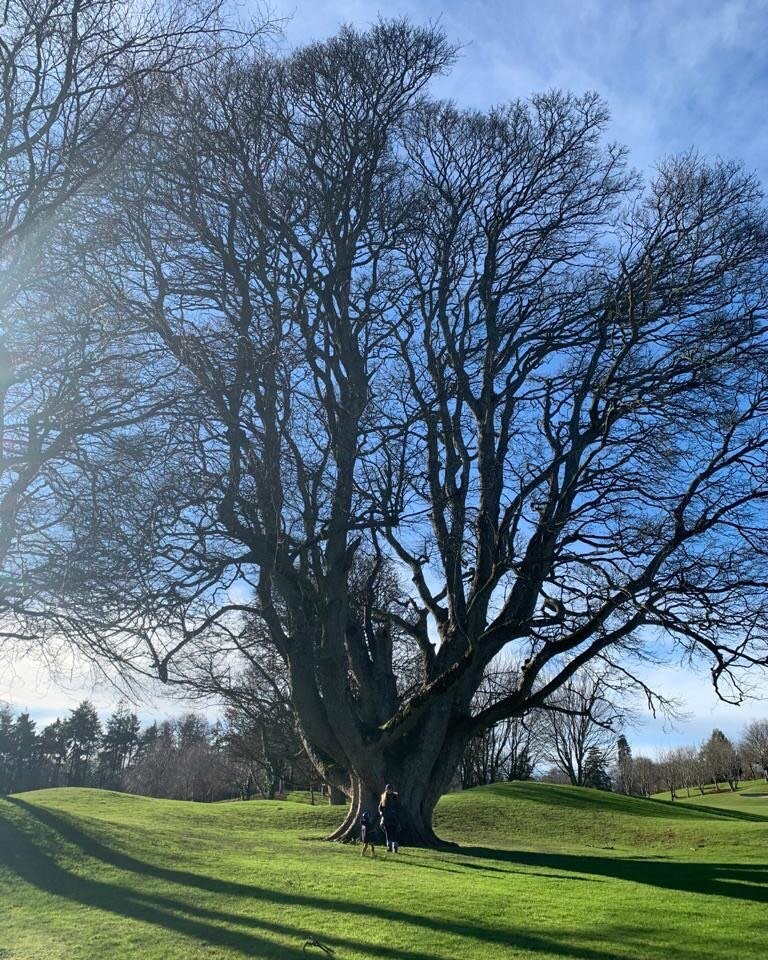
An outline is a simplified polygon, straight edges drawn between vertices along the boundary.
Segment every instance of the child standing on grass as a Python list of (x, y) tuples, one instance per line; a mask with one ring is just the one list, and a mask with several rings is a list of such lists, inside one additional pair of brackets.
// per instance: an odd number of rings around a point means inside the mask
[(360, 834), (362, 845), (361, 856), (364, 856), (367, 848), (370, 847), (372, 858), (375, 858), (375, 848), (373, 836), (374, 826), (372, 822), (371, 816), (368, 810), (364, 810), (361, 815), (360, 824)]

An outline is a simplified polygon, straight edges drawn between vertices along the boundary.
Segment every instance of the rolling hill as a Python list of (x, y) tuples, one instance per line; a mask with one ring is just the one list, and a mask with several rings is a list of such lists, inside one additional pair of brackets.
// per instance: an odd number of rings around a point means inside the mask
[[(441, 835), (458, 846), (433, 851), (404, 850), (400, 855), (361, 859), (359, 848), (325, 843), (321, 836), (338, 820), (339, 810), (293, 802), (258, 801), (209, 805), (149, 799), (89, 789), (41, 791), (0, 800), (0, 959), (12, 960), (83, 960), (136, 958), (190, 960), (256, 957), (286, 960), (329, 955), (305, 942), (315, 936), (341, 960), (432, 960), (518, 958), (571, 958), (583, 960), (763, 957), (768, 897), (768, 805), (758, 796), (685, 803), (629, 798), (583, 789), (528, 783), (492, 785), (444, 797), (435, 818)], [(759, 793), (759, 783), (741, 791)]]

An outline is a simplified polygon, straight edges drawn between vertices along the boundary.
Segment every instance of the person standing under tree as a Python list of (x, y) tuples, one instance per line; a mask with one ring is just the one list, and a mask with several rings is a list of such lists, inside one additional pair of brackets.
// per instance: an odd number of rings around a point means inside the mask
[(388, 852), (398, 853), (398, 837), (400, 826), (401, 805), (398, 794), (394, 789), (391, 784), (387, 784), (381, 798), (378, 810), (380, 817), (380, 822), (385, 834), (385, 838)]

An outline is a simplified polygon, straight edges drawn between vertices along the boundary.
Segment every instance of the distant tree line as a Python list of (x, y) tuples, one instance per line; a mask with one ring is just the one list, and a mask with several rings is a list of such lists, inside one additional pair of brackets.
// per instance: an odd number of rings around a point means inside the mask
[(156, 797), (201, 801), (260, 796), (272, 798), (289, 789), (321, 787), (295, 733), (273, 727), (267, 736), (262, 728), (230, 709), (223, 720), (213, 723), (193, 711), (175, 719), (142, 726), (136, 714), (122, 704), (102, 723), (93, 704), (85, 700), (63, 719), (57, 719), (40, 730), (27, 712), (14, 713), (8, 706), (0, 706), (0, 794), (50, 787), (71, 786), (90, 786)]
[[(0, 706), (0, 794), (58, 786), (90, 786), (155, 797), (200, 801), (259, 797), (273, 799), (294, 790), (315, 790), (338, 803), (343, 798), (317, 778), (315, 768), (304, 749), (293, 715), (274, 698), (260, 711), (230, 703), (222, 720), (213, 723), (195, 712), (142, 726), (136, 714), (121, 703), (103, 723), (89, 700), (39, 730), (27, 711), (14, 714), (8, 706)], [(681, 791), (735, 789), (742, 778), (768, 777), (768, 720), (754, 720), (746, 726), (736, 744), (717, 728), (701, 746), (688, 745), (664, 751), (655, 759), (633, 753), (625, 735), (616, 731), (623, 719), (607, 697), (605, 678), (598, 677), (565, 686), (553, 709), (535, 711), (525, 717), (503, 720), (468, 742), (452, 786), (460, 790), (500, 781), (539, 779), (644, 797), (667, 790), (674, 801)], [(488, 676), (477, 696), (497, 697), (499, 684), (514, 682), (507, 669)]]
[(768, 780), (768, 720), (754, 720), (745, 727), (739, 739), (734, 743), (720, 729), (714, 729), (709, 738), (701, 745), (688, 745), (662, 751), (656, 761), (643, 757), (633, 758), (628, 750), (617, 766), (617, 788), (622, 792), (646, 796), (668, 790), (672, 801), (683, 791), (690, 797), (692, 791), (704, 794), (708, 785), (718, 792), (723, 788), (735, 791), (740, 780), (764, 777)]
[(524, 717), (500, 722), (469, 742), (460, 764), (456, 785), (465, 788), (508, 780), (539, 778), (551, 782), (609, 790), (644, 797), (668, 790), (673, 801), (681, 791), (704, 793), (706, 788), (735, 790), (740, 780), (768, 776), (768, 719), (749, 722), (735, 743), (717, 728), (703, 744), (682, 746), (662, 751), (656, 759), (633, 754), (626, 736), (618, 731), (626, 719), (611, 701), (609, 683), (605, 677), (585, 679), (563, 687), (550, 709), (534, 711)]
[[(719, 792), (723, 789), (736, 790), (739, 782), (745, 779), (768, 778), (768, 720), (754, 720), (747, 725), (735, 743), (719, 729), (714, 729), (708, 739), (700, 745), (686, 745), (662, 751), (656, 760), (642, 755), (634, 756), (625, 735), (619, 736), (611, 755), (603, 754), (600, 769), (608, 779), (603, 788), (630, 795), (647, 797), (669, 790), (670, 799), (675, 800), (683, 790), (688, 796), (697, 791), (702, 795), (709, 790)], [(567, 782), (561, 770), (554, 767), (547, 774), (545, 779)], [(587, 779), (583, 785), (601, 786)]]

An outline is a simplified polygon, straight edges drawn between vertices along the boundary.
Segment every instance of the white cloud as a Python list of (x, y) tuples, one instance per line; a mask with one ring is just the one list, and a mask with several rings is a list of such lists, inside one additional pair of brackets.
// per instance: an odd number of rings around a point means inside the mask
[(131, 704), (143, 722), (175, 716), (190, 710), (204, 713), (213, 719), (218, 712), (215, 705), (169, 697), (160, 684), (148, 685), (140, 691), (121, 689), (96, 674), (88, 664), (74, 655), (57, 650), (57, 656), (48, 662), (43, 662), (32, 653), (17, 657), (12, 663), (4, 662), (0, 677), (0, 703), (5, 702), (11, 705), (15, 712), (28, 711), (41, 727), (59, 717), (63, 717), (81, 701), (88, 698), (102, 716), (110, 713), (121, 699)]
[(297, 3), (292, 0), (278, 0), (272, 5), (278, 17), (290, 17), (283, 26), (289, 46), (330, 35), (345, 21), (364, 27), (379, 16), (408, 16), (415, 21), (439, 20), (450, 38), (463, 45), (461, 58), (449, 77), (437, 82), (436, 89), (466, 105), (483, 106), (559, 86), (579, 93), (594, 88), (607, 100), (614, 117), (610, 136), (631, 146), (633, 163), (646, 171), (660, 156), (698, 146), (703, 153), (741, 159), (748, 167), (768, 176), (768, 138), (764, 123), (768, 70), (768, 52), (763, 41), (768, 23), (768, 0), (754, 2), (707, 0), (694, 4), (676, 0), (649, 0), (643, 3), (594, 0), (575, 4), (567, 0), (519, 0), (514, 5), (500, 0), (473, 3), (393, 0), (385, 6), (353, 0)]

